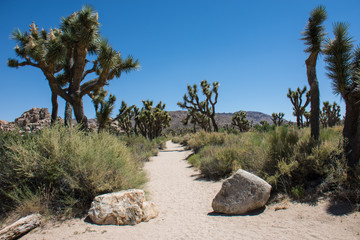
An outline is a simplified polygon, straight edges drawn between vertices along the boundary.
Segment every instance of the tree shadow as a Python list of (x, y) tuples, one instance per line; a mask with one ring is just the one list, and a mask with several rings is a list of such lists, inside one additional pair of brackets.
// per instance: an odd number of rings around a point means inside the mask
[(214, 212), (214, 211), (207, 214), (208, 216), (221, 217), (229, 217), (246, 216), (257, 216), (261, 214), (265, 211), (266, 207), (265, 206), (254, 210), (249, 211), (243, 214), (227, 214)]
[(328, 213), (335, 216), (343, 216), (351, 213), (355, 211), (355, 208), (351, 203), (343, 201), (331, 201), (329, 205), (326, 210), (327, 212)]

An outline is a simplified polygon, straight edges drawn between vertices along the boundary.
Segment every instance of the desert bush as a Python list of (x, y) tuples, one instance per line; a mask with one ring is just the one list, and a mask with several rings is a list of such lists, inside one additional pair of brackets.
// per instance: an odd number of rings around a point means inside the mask
[(346, 161), (343, 157), (341, 126), (321, 130), (320, 142), (314, 141), (310, 136), (310, 128), (298, 129), (287, 126), (277, 127), (274, 131), (264, 132), (259, 131), (236, 134), (198, 132), (188, 142), (194, 153), (188, 160), (190, 164), (199, 169), (203, 177), (211, 179), (217, 179), (226, 177), (240, 168), (252, 172), (268, 181), (273, 187), (274, 192), (284, 192), (295, 199), (300, 201), (310, 193), (317, 195), (330, 191), (340, 198), (346, 198), (354, 202), (360, 202), (360, 191), (355, 190), (360, 184), (360, 166), (356, 174), (355, 170), (347, 169)]
[(115, 136), (105, 132), (98, 133), (85, 133), (75, 128), (68, 128), (57, 126), (50, 128), (45, 128), (39, 133), (6, 139), (3, 144), (1, 159), (4, 164), (0, 176), (0, 181), (2, 188), (7, 190), (1, 192), (1, 200), (6, 199), (22, 208), (26, 202), (30, 207), (31, 200), (47, 199), (48, 209), (53, 212), (68, 212), (79, 213), (86, 210), (94, 197), (99, 194), (125, 189), (138, 187), (145, 182), (145, 175), (142, 170), (142, 161), (135, 160), (131, 151), (124, 143)]
[(189, 146), (193, 149), (196, 149), (195, 153), (188, 159), (189, 163), (199, 169), (203, 177), (211, 179), (217, 179), (229, 176), (234, 171), (240, 168), (256, 171), (258, 167), (262, 165), (263, 152), (263, 148), (266, 148), (262, 139), (263, 133), (253, 132), (249, 132), (238, 135), (222, 133), (211, 133), (201, 132), (195, 135), (189, 142)]
[(174, 143), (178, 143), (183, 145), (188, 146), (188, 141), (194, 137), (194, 134), (186, 133), (188, 134), (176, 136), (172, 138), (172, 140)]
[(225, 133), (216, 133), (218, 132), (211, 133), (203, 131), (198, 132), (200, 133), (195, 134), (193, 138), (188, 141), (188, 146), (196, 153), (202, 148), (205, 146), (210, 145), (223, 145), (229, 135)]

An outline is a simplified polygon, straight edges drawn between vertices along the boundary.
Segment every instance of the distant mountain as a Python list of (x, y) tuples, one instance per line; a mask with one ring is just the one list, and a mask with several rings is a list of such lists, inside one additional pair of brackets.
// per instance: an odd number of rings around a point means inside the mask
[[(272, 124), (271, 117), (270, 115), (259, 112), (253, 111), (245, 111), (247, 114), (247, 118), (250, 122), (253, 121), (253, 124), (257, 124), (261, 121), (267, 121), (271, 124)], [(181, 120), (185, 118), (187, 114), (187, 111), (169, 111), (169, 113), (172, 119), (170, 128), (177, 129), (175, 128), (180, 128), (184, 127), (182, 123), (181, 124)], [(222, 127), (226, 125), (231, 125), (232, 115), (233, 117), (234, 113), (217, 113), (216, 116), (216, 120), (218, 124), (219, 127)]]

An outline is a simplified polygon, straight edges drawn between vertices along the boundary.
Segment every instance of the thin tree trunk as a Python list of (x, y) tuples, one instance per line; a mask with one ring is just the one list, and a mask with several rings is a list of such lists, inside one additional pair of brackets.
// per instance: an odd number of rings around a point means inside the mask
[(57, 122), (58, 110), (58, 104), (57, 99), (58, 95), (53, 92), (52, 93), (52, 108), (51, 121), (51, 125), (53, 125)]
[(300, 128), (301, 127), (300, 120), (300, 116), (298, 113), (296, 117), (297, 119), (297, 127)]
[(81, 124), (81, 129), (87, 130), (88, 128), (88, 120), (84, 113), (83, 107), (83, 103), (82, 98), (77, 98), (72, 105), (73, 107), (74, 113), (77, 123)]
[(360, 156), (360, 108), (359, 104), (356, 104), (356, 99), (350, 99), (345, 99), (346, 107), (346, 111), (343, 131), (344, 143), (344, 149), (348, 162), (348, 166), (353, 167), (359, 162)]
[(72, 114), (73, 110), (72, 105), (68, 102), (66, 102), (65, 111), (65, 115), (64, 122), (65, 126), (70, 127), (72, 126)]
[(311, 108), (310, 125), (311, 129), (311, 136), (314, 140), (318, 140), (319, 139), (320, 131), (320, 122), (319, 118), (320, 114), (320, 105), (319, 94), (320, 96), (318, 82), (316, 74), (316, 64), (318, 53), (319, 52), (314, 52), (310, 54), (309, 58), (305, 61), (307, 69), (307, 74), (308, 82), (310, 86), (310, 92), (311, 100), (310, 104)]
[(218, 132), (218, 127), (216, 123), (215, 116), (211, 116), (211, 118), (210, 118), (212, 122), (213, 127), (215, 132)]

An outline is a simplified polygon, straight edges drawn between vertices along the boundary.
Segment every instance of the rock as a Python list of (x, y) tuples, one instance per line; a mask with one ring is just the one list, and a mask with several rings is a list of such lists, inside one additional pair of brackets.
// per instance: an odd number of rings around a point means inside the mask
[(227, 214), (243, 214), (249, 211), (264, 207), (270, 197), (271, 187), (267, 182), (260, 178), (244, 170), (240, 169), (235, 174), (228, 178), (223, 182), (221, 190), (219, 192), (213, 200), (212, 207), (215, 212)]
[(41, 215), (39, 214), (33, 214), (26, 217), (20, 219), (14, 223), (6, 227), (0, 231), (0, 240), (4, 240), (17, 239), (21, 236), (27, 233), (33, 229), (41, 225)]
[(147, 201), (143, 203), (143, 212), (144, 212), (143, 216), (143, 220), (144, 222), (148, 222), (149, 220), (157, 217), (159, 213), (159, 212), (154, 203), (149, 201)]
[(145, 191), (136, 189), (132, 189), (124, 191), (117, 192), (100, 195), (95, 197), (91, 205), (88, 215), (93, 223), (101, 225), (134, 225), (139, 223), (142, 221), (148, 221), (158, 215), (158, 212), (153, 203), (147, 202), (145, 200)]
[(44, 127), (45, 126), (50, 126), (51, 120), (51, 116), (47, 108), (33, 108), (28, 111), (24, 112), (20, 117), (15, 119), (15, 122), (17, 126), (24, 129), (29, 132), (31, 131), (38, 130)]

